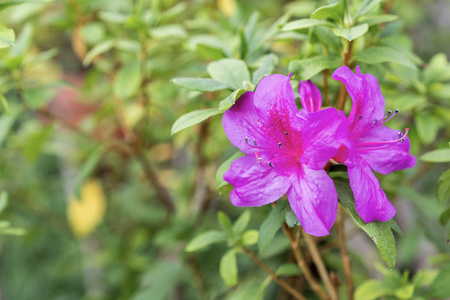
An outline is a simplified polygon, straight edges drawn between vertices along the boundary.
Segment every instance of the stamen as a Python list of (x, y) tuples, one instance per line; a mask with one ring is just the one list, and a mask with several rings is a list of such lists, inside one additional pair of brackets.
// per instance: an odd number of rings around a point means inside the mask
[(398, 134), (398, 139), (401, 139), (403, 136), (403, 132), (399, 131)]
[(359, 117), (359, 119), (360, 121), (363, 117), (361, 114)]
[(409, 131), (409, 128), (405, 128), (405, 133), (401, 132), (398, 132), (397, 137), (397, 139), (388, 141), (371, 142), (361, 143), (355, 143), (357, 150), (362, 151), (367, 151), (383, 149), (392, 147), (400, 143), (403, 143)]
[(373, 125), (374, 126), (377, 124), (378, 120), (379, 119), (375, 119)]
[(285, 131), (284, 133), (287, 137), (288, 134), (289, 133)]
[(254, 146), (257, 146), (257, 144), (255, 139), (253, 139), (253, 142)]
[(386, 117), (389, 117), (392, 113), (392, 111), (390, 110), (388, 110)]
[(269, 161), (268, 164), (270, 167), (274, 167), (274, 164), (273, 166), (272, 162)]
[(248, 137), (245, 137), (245, 141), (248, 145)]
[(279, 149), (280, 148), (282, 148), (282, 146), (281, 142), (278, 142)]

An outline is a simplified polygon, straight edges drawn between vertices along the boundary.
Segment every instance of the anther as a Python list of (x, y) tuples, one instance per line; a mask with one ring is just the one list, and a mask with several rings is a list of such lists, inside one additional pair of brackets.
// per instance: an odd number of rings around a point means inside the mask
[(375, 119), (373, 125), (374, 126), (377, 124), (378, 120), (379, 119)]
[(245, 141), (248, 145), (248, 137), (245, 137)]
[(255, 139), (253, 139), (253, 142), (254, 146), (257, 146), (257, 144)]
[(394, 111), (394, 115), (398, 114), (399, 110), (400, 109), (397, 109)]
[(279, 148), (282, 148), (282, 145), (280, 141), (278, 144)]
[(285, 131), (284, 133), (287, 137), (288, 134), (289, 133)]
[(401, 139), (403, 136), (403, 132), (399, 131), (397, 137), (397, 139)]
[(388, 110), (386, 117), (389, 117), (392, 113), (392, 111), (390, 110)]
[(359, 117), (359, 119), (360, 121), (363, 117), (361, 114)]
[(268, 164), (270, 167), (274, 167), (274, 164), (273, 166), (272, 162), (269, 161)]

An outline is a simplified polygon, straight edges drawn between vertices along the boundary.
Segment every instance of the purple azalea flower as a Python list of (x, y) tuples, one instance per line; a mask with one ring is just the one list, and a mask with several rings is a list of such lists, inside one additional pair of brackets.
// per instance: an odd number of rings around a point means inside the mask
[(300, 81), (299, 88), (299, 92), (300, 100), (302, 107), (303, 108), (310, 112), (315, 112), (320, 110), (321, 108), (322, 103), (322, 99), (320, 91), (316, 85), (309, 80), (307, 81)]
[(246, 155), (233, 162), (230, 168), (224, 175), (224, 179), (235, 187), (230, 196), (231, 202), (236, 206), (261, 206), (276, 201), (286, 193), (291, 207), (307, 233), (317, 236), (327, 235), (336, 218), (337, 210), (337, 195), (333, 182), (322, 168), (336, 154), (343, 141), (348, 138), (348, 129), (344, 118), (338, 115), (337, 109), (330, 108), (313, 113), (303, 110), (299, 112), (295, 102), (295, 97), (288, 77), (277, 73), (263, 78), (254, 92), (247, 92), (241, 96), (233, 107), (225, 112), (223, 119), (224, 130), (233, 145), (237, 147)]
[(376, 78), (370, 74), (361, 74), (359, 67), (356, 67), (356, 75), (346, 66), (342, 66), (333, 73), (332, 78), (344, 83), (353, 102), (352, 109), (347, 119), (352, 143), (349, 154), (345, 148), (334, 160), (342, 162), (348, 166), (349, 181), (354, 194), (356, 210), (365, 222), (371, 222), (375, 220), (388, 221), (394, 216), (396, 211), (393, 205), (388, 200), (372, 170), (384, 174), (415, 166), (416, 158), (409, 154), (410, 142), (407, 136), (408, 128), (403, 132), (389, 128), (383, 125), (398, 113), (398, 110), (385, 112), (385, 101), (381, 92)]

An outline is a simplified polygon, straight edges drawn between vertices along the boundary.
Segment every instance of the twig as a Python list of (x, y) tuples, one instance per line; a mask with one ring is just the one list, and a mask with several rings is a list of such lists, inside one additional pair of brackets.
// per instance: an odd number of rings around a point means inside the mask
[(343, 213), (342, 208), (339, 204), (338, 210), (337, 221), (336, 226), (337, 224), (338, 237), (341, 253), (344, 271), (347, 287), (348, 300), (353, 300), (353, 293), (354, 287), (351, 268), (350, 260), (347, 249), (345, 241), (345, 237), (344, 224), (345, 216)]
[(298, 230), (296, 237), (293, 236), (292, 231), (287, 225), (288, 224), (284, 223), (282, 229), (285, 234), (289, 239), (291, 244), (291, 247), (298, 265), (302, 271), (303, 274), (306, 280), (313, 290), (321, 299), (326, 300), (330, 299), (330, 298), (321, 287), (314, 278), (309, 269), (306, 262), (304, 257), (301, 252), (299, 248), (299, 244), (298, 244), (300, 236), (300, 230)]
[(338, 298), (337, 292), (334, 288), (327, 271), (324, 263), (319, 253), (316, 243), (313, 239), (309, 234), (305, 233), (304, 235), (307, 245), (312, 256), (313, 261), (317, 268), (320, 276), (325, 285), (326, 289), (332, 300), (337, 300)]
[(271, 278), (276, 282), (285, 290), (297, 299), (304, 300), (308, 300), (303, 296), (296, 290), (286, 282), (283, 280), (276, 274), (266, 265), (250, 250), (244, 247), (241, 247), (242, 251), (246, 254), (267, 273), (268, 273)]
[(323, 73), (323, 82), (324, 86), (325, 104), (326, 106), (330, 106), (329, 95), (328, 81), (329, 71), (328, 69), (325, 69)]

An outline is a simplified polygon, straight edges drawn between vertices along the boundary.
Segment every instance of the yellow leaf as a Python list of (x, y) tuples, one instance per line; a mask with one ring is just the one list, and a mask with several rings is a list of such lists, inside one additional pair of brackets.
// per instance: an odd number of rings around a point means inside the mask
[(219, 9), (222, 13), (228, 17), (229, 17), (233, 16), (236, 10), (236, 0), (218, 0), (217, 3)]
[(99, 180), (89, 180), (84, 183), (81, 188), (81, 200), (73, 196), (69, 200), (67, 213), (69, 225), (76, 236), (82, 238), (86, 236), (93, 231), (96, 227), (103, 219), (106, 207), (106, 203), (105, 198), (101, 184)]

